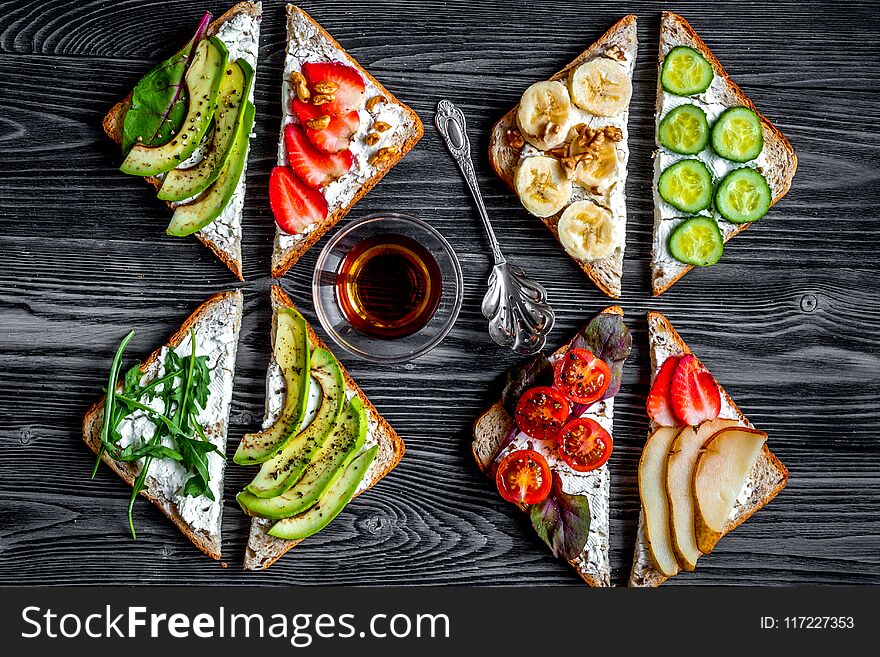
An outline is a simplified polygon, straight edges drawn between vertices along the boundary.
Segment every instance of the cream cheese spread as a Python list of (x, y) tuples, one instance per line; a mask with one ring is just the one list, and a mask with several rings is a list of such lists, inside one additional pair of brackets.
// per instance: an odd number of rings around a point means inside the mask
[[(408, 117), (404, 108), (395, 103), (381, 101), (371, 112), (364, 107), (359, 108), (360, 125), (353, 137), (349, 148), (354, 160), (351, 170), (325, 187), (321, 191), (327, 203), (329, 214), (350, 204), (364, 183), (374, 176), (377, 170), (369, 161), (382, 148), (398, 141)], [(298, 121), (292, 110), (291, 103), (295, 93), (290, 82), (291, 73), (300, 71), (305, 62), (340, 62), (359, 70), (357, 63), (342, 50), (333, 45), (312, 22), (297, 12), (290, 14), (289, 38), (282, 81), (282, 107), (283, 115), (278, 150), (278, 165), (284, 165), (288, 163), (284, 138), (284, 126)], [(318, 225), (311, 224), (298, 234), (289, 234), (277, 228), (276, 243), (279, 248), (285, 249), (299, 242)], [(365, 138), (373, 129), (374, 122), (386, 122), (391, 128), (380, 135), (380, 140), (372, 146), (366, 143)], [(387, 96), (370, 79), (359, 72), (365, 84), (364, 102), (376, 96)]]

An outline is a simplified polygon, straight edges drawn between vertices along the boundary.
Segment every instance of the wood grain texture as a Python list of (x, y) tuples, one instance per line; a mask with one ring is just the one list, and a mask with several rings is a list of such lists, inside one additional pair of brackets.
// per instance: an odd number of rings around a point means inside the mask
[[(618, 402), (612, 470), (612, 580), (623, 585), (629, 571), (638, 512), (635, 471), (648, 424), (643, 411), (649, 376), (644, 312), (662, 310), (758, 427), (768, 431), (774, 450), (792, 471), (789, 485), (773, 503), (724, 540), (696, 572), (668, 584), (880, 584), (880, 441), (880, 221), (880, 51), (877, 14), (867, 3), (719, 2), (546, 2), (357, 0), (300, 3), (426, 123), (426, 138), (357, 207), (351, 217), (391, 208), (426, 218), (450, 240), (460, 257), (465, 277), (464, 310), (443, 345), (412, 364), (379, 368), (340, 354), (353, 376), (408, 444), (400, 467), (327, 527), (265, 572), (245, 573), (240, 566), (249, 523), (232, 498), (252, 473), (235, 465), (229, 467), (224, 522), (224, 570), (200, 554), (154, 509), (138, 505), (139, 540), (132, 543), (125, 524), (126, 489), (106, 470), (88, 480), (92, 458), (78, 436), (81, 415), (98, 395), (116, 343), (131, 327), (138, 331), (129, 354), (144, 357), (206, 296), (237, 285), (225, 267), (197, 242), (164, 237), (167, 211), (139, 181), (118, 173), (119, 154), (100, 131), (100, 118), (155, 62), (187, 38), (203, 7), (220, 14), (228, 3), (25, 0), (0, 7), (0, 368), (0, 584), (126, 583), (371, 584), (577, 584), (577, 576), (550, 556), (521, 515), (501, 501), (468, 456), (470, 422), (495, 396), (495, 379), (518, 358), (490, 343), (479, 307), (489, 269), (487, 246), (466, 189), (431, 124), (436, 101), (447, 96), (461, 105), (468, 116), (484, 195), (505, 252), (546, 284), (559, 321), (550, 340), (554, 348), (607, 303), (546, 232), (491, 175), (485, 153), (489, 129), (530, 83), (560, 68), (625, 13), (638, 13), (640, 49), (630, 123), (629, 224), (622, 301), (636, 343)], [(761, 223), (731, 243), (720, 265), (693, 273), (658, 299), (650, 299), (651, 159), (659, 9), (682, 12), (761, 110), (790, 137), (801, 161), (792, 190)], [(240, 436), (260, 422), (269, 347), (268, 269), (274, 228), (266, 199), (268, 175), (275, 158), (284, 27), (282, 2), (265, 1), (256, 97), (258, 112), (244, 217), (245, 307), (230, 428), (230, 457)], [(291, 270), (282, 284), (314, 324), (309, 283), (319, 244)]]

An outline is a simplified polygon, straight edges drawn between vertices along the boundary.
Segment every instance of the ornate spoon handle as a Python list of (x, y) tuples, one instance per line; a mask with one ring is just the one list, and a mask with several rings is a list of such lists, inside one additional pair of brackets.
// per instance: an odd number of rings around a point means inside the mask
[(477, 206), (481, 218), (488, 236), (494, 259), (494, 264), (501, 264), (505, 261), (489, 219), (478, 185), (471, 157), (469, 141), (466, 130), (466, 122), (463, 112), (450, 101), (444, 99), (439, 102), (435, 119), (435, 126), (444, 139), (447, 147), (461, 171)]

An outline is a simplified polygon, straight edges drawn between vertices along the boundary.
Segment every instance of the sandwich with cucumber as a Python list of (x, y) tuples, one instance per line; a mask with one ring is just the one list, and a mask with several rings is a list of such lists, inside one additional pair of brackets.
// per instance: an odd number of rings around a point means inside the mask
[(400, 101), (366, 70), (316, 21), (301, 8), (287, 4), (287, 41), (281, 90), (282, 116), (277, 163), (270, 176), (270, 203), (276, 222), (276, 233), (272, 258), (272, 276), (281, 277), (314, 244), (328, 231), (410, 151), (423, 136), (423, 125), (415, 112)]
[(797, 165), (797, 159), (791, 144), (779, 130), (757, 111), (753, 103), (732, 80), (706, 45), (682, 17), (665, 11), (661, 21), (656, 122), (656, 151), (654, 155), (654, 218), (652, 260), (652, 289), (655, 296), (664, 292), (695, 266), (703, 267), (718, 263), (728, 240), (765, 216), (772, 205), (789, 191)]
[(493, 480), (501, 497), (528, 514), (532, 527), (556, 558), (566, 561), (590, 587), (610, 587), (609, 516), (611, 476), (608, 463), (613, 451), (614, 398), (620, 388), (624, 365), (630, 353), (632, 338), (624, 323), (622, 309), (614, 305), (601, 312), (570, 341), (548, 357), (541, 353), (507, 372), (500, 400), (478, 417), (473, 428), (472, 453), (481, 471)]
[(128, 528), (133, 538), (137, 536), (134, 517), (136, 499), (141, 496), (152, 502), (203, 552), (214, 559), (221, 559), (221, 534), (227, 435), (238, 340), (242, 314), (242, 294), (238, 290), (213, 295), (199, 306), (165, 344), (142, 362), (123, 368), (125, 349), (134, 337), (134, 330), (123, 339), (116, 351), (107, 380), (106, 395), (88, 410), (83, 420), (83, 441), (98, 457), (91, 475), (94, 479), (102, 461), (132, 488), (128, 508)]
[(265, 419), (261, 429), (242, 438), (234, 457), (236, 464), (260, 466), (254, 478), (236, 498), (244, 512), (253, 517), (245, 557), (245, 569), (252, 570), (265, 569), (302, 540), (322, 530), (344, 509), (351, 499), (371, 487), (395, 467), (404, 453), (404, 443), (353, 380), (278, 285), (271, 288), (273, 352), (267, 373)]
[(496, 123), (490, 136), (489, 159), (496, 173), (517, 195), (526, 210), (543, 222), (587, 276), (609, 297), (620, 297), (626, 234), (626, 199), (625, 188), (629, 151), (627, 126), (637, 48), (636, 16), (630, 15), (623, 18), (573, 61), (546, 81), (537, 82), (525, 90), (518, 104)]
[(105, 133), (121, 146), (123, 160), (120, 170), (124, 173), (143, 177), (157, 189), (157, 197), (166, 202), (173, 213), (166, 231), (171, 236), (193, 235), (215, 253), (239, 279), (243, 280), (241, 242), (247, 160), (255, 116), (254, 81), (258, 53), (261, 12), (260, 2), (239, 2), (216, 20), (206, 12), (191, 40), (141, 78), (129, 95), (113, 107), (103, 120)]
[(698, 560), (711, 553), (720, 539), (770, 502), (786, 486), (788, 471), (767, 445), (768, 435), (754, 427), (661, 313), (648, 313), (648, 334), (652, 374), (647, 406), (650, 431), (638, 465), (638, 482), (641, 510), (629, 586), (653, 587), (682, 572), (695, 570)]

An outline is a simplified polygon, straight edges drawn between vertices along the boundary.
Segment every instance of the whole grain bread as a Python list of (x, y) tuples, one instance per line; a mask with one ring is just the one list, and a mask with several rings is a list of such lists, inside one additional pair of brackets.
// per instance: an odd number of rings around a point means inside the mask
[[(325, 43), (341, 52), (346, 59), (346, 63), (356, 68), (362, 76), (375, 85), (387, 103), (396, 105), (404, 111), (406, 118), (402, 126), (394, 131), (383, 146), (396, 148), (396, 153), (377, 166), (374, 173), (362, 182), (351, 200), (332, 211), (317, 227), (302, 238), (290, 244), (283, 243), (284, 234), (277, 226), (272, 258), (272, 277), (277, 278), (282, 277), (312, 245), (316, 243), (331, 229), (411, 150), (424, 134), (423, 124), (415, 111), (401, 102), (351, 56), (322, 26), (303, 10), (292, 4), (287, 4), (287, 41), (289, 50), (296, 37), (298, 21), (307, 21)], [(282, 82), (282, 114), (286, 113), (286, 107), (290, 100), (291, 88), (288, 80)], [(279, 152), (284, 148), (284, 125), (282, 124), (279, 142)], [(279, 155), (279, 164), (285, 163)], [(362, 125), (361, 130), (367, 129)]]
[[(209, 227), (195, 233), (195, 237), (219, 257), (239, 280), (243, 280), (241, 242), (240, 235), (236, 238), (223, 238), (213, 233)], [(131, 104), (131, 92), (126, 97), (114, 105), (103, 119), (102, 126), (104, 131), (110, 139), (121, 145), (125, 116)], [(208, 30), (208, 36), (216, 34), (223, 24), (240, 15), (250, 16), (255, 19), (258, 26), (262, 13), (261, 2), (239, 2), (210, 24)], [(162, 179), (154, 177), (144, 177), (146, 181), (158, 190), (162, 183)], [(165, 204), (173, 210), (173, 205), (170, 201)], [(242, 185), (246, 174), (244, 169), (242, 175)], [(241, 225), (241, 215), (237, 219)]]
[[(618, 21), (601, 37), (562, 69), (548, 79), (553, 81), (565, 79), (573, 68), (606, 52), (616, 46), (626, 54), (627, 60), (634, 62), (637, 55), (636, 15), (628, 15)], [(500, 119), (492, 129), (488, 153), (490, 162), (495, 172), (515, 194), (514, 176), (519, 162), (521, 149), (512, 147), (508, 142), (508, 131), (517, 129), (516, 119), (519, 103)], [(607, 258), (591, 262), (576, 261), (578, 265), (603, 293), (612, 298), (620, 297), (625, 243), (625, 228), (626, 220), (624, 216), (622, 241), (620, 246)], [(562, 211), (555, 215), (540, 219), (558, 241), (557, 227)], [(620, 169), (621, 180), (617, 183), (623, 188), (626, 180), (626, 163)], [(625, 135), (624, 147), (628, 149), (627, 139)]]
[[(735, 515), (724, 529), (723, 535), (729, 533), (770, 502), (787, 484), (788, 470), (771, 451), (765, 443), (758, 460), (749, 474), (747, 482), (751, 487), (751, 494), (744, 503), (737, 502)], [(693, 353), (665, 316), (658, 312), (648, 312), (648, 334), (651, 357), (652, 384), (662, 364), (657, 357), (658, 353), (674, 356), (680, 356)], [(656, 567), (646, 539), (644, 511), (641, 509), (634, 555), (629, 585), (635, 587), (657, 587), (668, 579)], [(731, 408), (736, 420), (744, 427), (755, 428), (720, 384), (719, 389), (724, 401)], [(648, 435), (658, 427), (652, 421)]]
[[(393, 469), (400, 462), (405, 450), (404, 442), (377, 410), (340, 362), (340, 366), (347, 390), (357, 395), (363, 403), (379, 445), (379, 450), (373, 462), (365, 475), (368, 483), (359, 489), (356, 496), (373, 486)], [(275, 521), (253, 517), (243, 566), (248, 570), (260, 570), (270, 566), (289, 550), (302, 541), (277, 538), (267, 533)], [(280, 286), (272, 285), (270, 293), (273, 312), (272, 319), (272, 341), (274, 346), (275, 333), (277, 324), (278, 310), (285, 307), (297, 309), (293, 302)], [(311, 349), (328, 349), (326, 345), (306, 322)], [(266, 404), (266, 413), (268, 416), (268, 398)]]
[[(500, 399), (478, 416), (473, 425), (473, 438), (471, 446), (472, 455), (481, 471), (488, 476), (492, 477), (492, 466), (498, 453), (501, 442), (514, 427), (514, 421)], [(610, 586), (610, 569), (606, 572), (597, 572), (585, 569), (584, 565), (588, 563), (584, 557), (585, 549), (581, 556), (569, 562), (578, 574), (589, 586), (596, 587)], [(602, 476), (603, 496), (610, 497), (609, 476)], [(605, 308), (602, 312), (623, 316), (624, 312), (619, 306)], [(555, 351), (553, 355), (559, 355), (567, 351), (571, 343), (568, 342)], [(607, 514), (600, 520), (607, 534), (609, 522)], [(607, 541), (603, 546), (606, 556), (604, 563), (609, 563), (607, 556)], [(528, 507), (524, 505), (518, 505), (522, 511), (527, 511)], [(593, 517), (592, 522), (596, 522), (597, 518)], [(606, 512), (609, 506), (605, 504)]]
[[(663, 93), (659, 72), (660, 66), (668, 51), (677, 46), (682, 45), (691, 47), (700, 52), (712, 66), (716, 77), (720, 82), (721, 102), (728, 106), (745, 106), (755, 111), (761, 122), (765, 153), (771, 166), (762, 171), (772, 192), (772, 205), (779, 201), (790, 189), (797, 166), (797, 157), (791, 144), (778, 128), (759, 112), (751, 100), (730, 77), (713, 53), (684, 18), (677, 14), (668, 11), (663, 13), (661, 22), (658, 63), (657, 112), (660, 115)], [(667, 273), (652, 264), (652, 289), (654, 297), (662, 294), (687, 273), (693, 269), (694, 265), (683, 265)], [(725, 243), (751, 225), (747, 223), (739, 226), (725, 236)], [(655, 234), (661, 221), (657, 207), (657, 192), (656, 185), (653, 191), (655, 198)]]
[[(238, 291), (229, 291), (213, 295), (202, 303), (171, 336), (164, 346), (171, 349), (175, 348), (194, 330), (197, 336), (216, 331), (218, 326), (227, 326), (234, 333), (232, 350), (229, 363), (224, 363), (224, 367), (229, 369), (229, 386), (234, 375), (235, 356), (242, 315), (242, 293)], [(179, 513), (177, 504), (147, 477), (147, 486), (140, 494), (161, 510), (204, 553), (214, 559), (221, 559), (221, 534), (193, 528)], [(83, 440), (91, 451), (98, 455), (101, 448), (101, 436), (104, 414), (105, 396), (86, 411), (83, 422)], [(136, 462), (117, 462), (104, 450), (100, 459), (131, 487), (141, 469)], [(225, 454), (229, 407), (218, 424), (204, 427), (207, 435), (218, 440), (220, 450)], [(162, 352), (160, 347), (143, 362), (140, 369), (145, 374), (153, 370)], [(220, 500), (222, 517), (222, 495)], [(223, 490), (222, 479), (219, 488)]]

